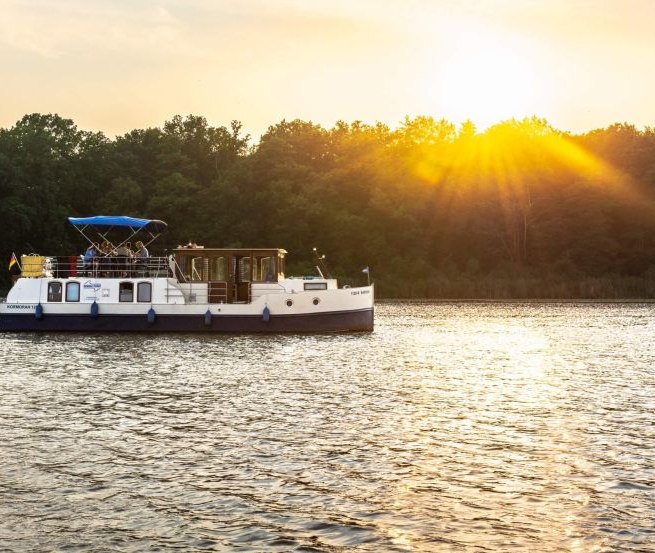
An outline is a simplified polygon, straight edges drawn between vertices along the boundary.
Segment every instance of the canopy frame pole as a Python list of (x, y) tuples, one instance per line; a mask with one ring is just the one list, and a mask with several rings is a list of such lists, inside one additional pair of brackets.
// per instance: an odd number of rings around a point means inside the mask
[(154, 234), (152, 231), (148, 230), (146, 231), (150, 236), (150, 240), (144, 243), (144, 247), (146, 247), (156, 240), (161, 234), (162, 233), (158, 233)]
[[(163, 221), (143, 220), (126, 217), (111, 217), (97, 216), (99, 217), (78, 218), (79, 223), (74, 222), (75, 218), (69, 217), (69, 221), (84, 238), (89, 243), (97, 247), (101, 244), (96, 244), (88, 235), (88, 227), (92, 228), (99, 238), (110, 243), (115, 248), (123, 246), (128, 242), (135, 240), (139, 233), (143, 230), (145, 237), (145, 246), (149, 245), (160, 236), (162, 232), (167, 226)], [(131, 234), (126, 238), (116, 245), (112, 244), (109, 236), (113, 230), (113, 228), (128, 228)], [(151, 223), (156, 223), (154, 231), (148, 227)], [(131, 224), (134, 220), (137, 224)], [(100, 230), (106, 227), (106, 230)], [(112, 221), (104, 221), (108, 219)]]
[[(75, 225), (71, 225), (92, 245), (98, 246), (94, 240), (88, 236), (85, 232), (88, 227), (92, 227), (101, 239), (105, 241), (111, 242), (108, 237), (110, 232), (113, 230), (113, 226), (109, 227), (105, 232), (101, 231), (97, 228), (93, 227), (93, 225), (84, 225), (82, 228)], [(115, 248), (121, 247), (135, 238), (142, 229), (140, 228), (127, 227), (132, 232), (129, 236), (118, 244), (114, 245)], [(161, 233), (154, 233), (148, 230), (146, 230), (150, 238), (143, 246), (147, 246), (157, 239)]]
[(96, 245), (95, 244), (92, 239), (87, 236), (84, 232), (89, 225), (85, 225), (81, 228), (75, 225), (73, 225), (76, 230), (92, 245)]

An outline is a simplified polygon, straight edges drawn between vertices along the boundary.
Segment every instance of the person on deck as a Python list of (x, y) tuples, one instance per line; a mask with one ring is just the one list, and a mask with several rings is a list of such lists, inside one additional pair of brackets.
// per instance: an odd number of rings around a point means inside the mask
[(117, 262), (120, 273), (123, 278), (129, 276), (131, 261), (134, 255), (130, 247), (131, 245), (129, 241), (120, 245), (116, 248)]
[(102, 276), (107, 277), (113, 276), (111, 269), (113, 264), (110, 257), (115, 254), (112, 244), (108, 240), (104, 240), (100, 247), (100, 251), (99, 254), (101, 259), (99, 261), (100, 265), (100, 269)]
[(135, 245), (137, 249), (135, 254), (138, 259), (145, 259), (149, 257), (149, 253), (143, 242), (139, 241), (137, 241)]
[(114, 270), (114, 263), (111, 257), (116, 255), (113, 244), (109, 240), (105, 240), (100, 246), (100, 269), (102, 276), (107, 277), (113, 277), (114, 275), (113, 268)]
[(150, 256), (148, 251), (143, 242), (137, 241), (135, 245), (136, 249), (135, 255), (139, 273), (141, 273), (145, 276), (147, 276), (148, 259)]
[(83, 257), (83, 270), (87, 276), (91, 276), (93, 271), (97, 255), (98, 255), (98, 248), (95, 243), (91, 243), (91, 245), (87, 249)]

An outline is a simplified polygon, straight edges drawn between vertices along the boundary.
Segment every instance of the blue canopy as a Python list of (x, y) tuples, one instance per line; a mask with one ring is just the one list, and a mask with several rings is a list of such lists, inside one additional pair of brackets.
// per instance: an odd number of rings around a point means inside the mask
[(152, 220), (123, 216), (94, 216), (90, 217), (79, 218), (69, 217), (68, 219), (71, 224), (77, 227), (83, 227), (90, 226), (95, 228), (102, 227), (126, 227), (132, 229), (143, 229), (157, 233), (161, 232), (168, 226), (165, 222), (158, 220)]

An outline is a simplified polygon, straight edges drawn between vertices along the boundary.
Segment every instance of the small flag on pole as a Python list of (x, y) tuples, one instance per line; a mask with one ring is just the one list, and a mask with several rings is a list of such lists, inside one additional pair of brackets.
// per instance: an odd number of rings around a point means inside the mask
[(15, 253), (12, 252), (12, 255), (10, 259), (9, 264), (8, 270), (12, 270), (11, 269), (14, 265), (18, 263)]
[(363, 273), (369, 274), (370, 271), (368, 266), (363, 269), (362, 270)]

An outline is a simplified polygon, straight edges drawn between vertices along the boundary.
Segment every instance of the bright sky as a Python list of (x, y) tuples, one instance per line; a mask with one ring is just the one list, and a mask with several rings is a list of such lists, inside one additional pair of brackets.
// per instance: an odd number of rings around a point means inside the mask
[(655, 0), (120, 0), (0, 0), (0, 127), (10, 127), (27, 112), (56, 113), (73, 119), (81, 129), (101, 130), (111, 136), (147, 126), (159, 126), (174, 115), (201, 114), (216, 126), (238, 118), (256, 140), (267, 127), (284, 119), (302, 118), (331, 127), (337, 120), (382, 121), (394, 127), (406, 116), (428, 115), (460, 122), (469, 117), (480, 127), (514, 116), (538, 115), (562, 130), (581, 131), (626, 121), (641, 127), (655, 125)]

